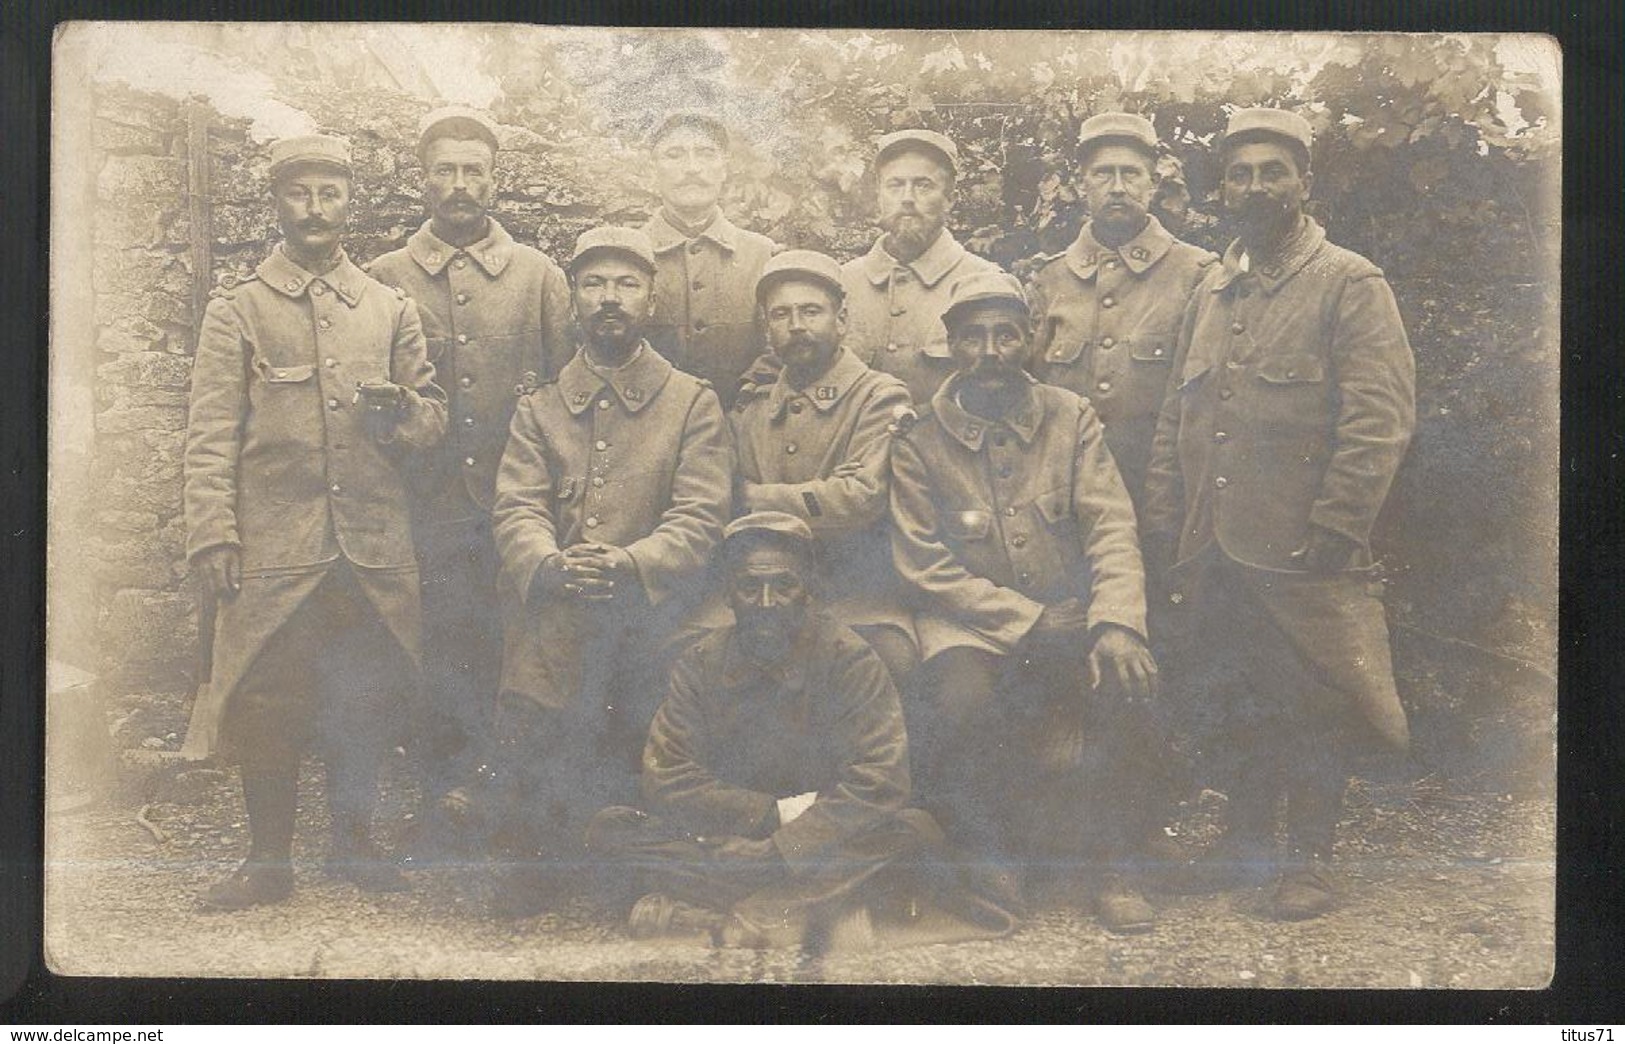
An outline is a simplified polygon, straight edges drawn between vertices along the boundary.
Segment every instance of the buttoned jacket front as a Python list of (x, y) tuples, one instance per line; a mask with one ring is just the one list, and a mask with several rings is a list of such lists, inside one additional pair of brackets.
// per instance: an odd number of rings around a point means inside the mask
[(883, 247), (884, 236), (877, 240), (869, 252), (842, 265), (842, 278), (848, 314), (848, 328), (843, 343), (871, 368), (897, 377), (905, 383), (915, 403), (926, 404), (954, 367), (941, 317), (952, 300), (954, 287), (963, 279), (986, 271), (999, 271), (998, 266), (968, 252), (945, 228), (921, 256), (906, 264), (897, 261)]
[(371, 276), (405, 291), (419, 306), (428, 342), (429, 357), (450, 400), (448, 437), (435, 458), (425, 462), (423, 517), (433, 522), (463, 519), (489, 513), (493, 504), (495, 477), (518, 395), (557, 374), (574, 350), (570, 292), (563, 270), (538, 251), (517, 242), (493, 218), (484, 239), (461, 249), (436, 238), (428, 221), (408, 239), (407, 246), (377, 258), (368, 268)]
[(1069, 389), (1090, 401), (1105, 428), (1107, 443), (1131, 496), (1140, 503), (1157, 418), (1167, 386), (1179, 328), (1188, 299), (1217, 256), (1174, 238), (1154, 217), (1148, 217), (1145, 229), (1115, 250), (1098, 243), (1087, 225), (1067, 251), (1052, 257), (1035, 275), (1030, 295), (1034, 322), (1034, 373), (1044, 382)]
[(1105, 445), (1100, 423), (1089, 405), (1069, 391), (1033, 382), (1023, 402), (998, 421), (969, 414), (955, 399), (956, 379), (949, 379), (909, 432), (894, 439), (892, 453), (893, 545), (898, 571), (921, 595), (917, 623), (923, 659), (957, 645), (1008, 654), (1035, 624), (1044, 607), (1075, 596), (1086, 606), (1090, 628), (1111, 622), (1145, 635), (1144, 581), (1132, 506)]
[[(199, 335), (186, 446), (184, 498), (190, 558), (217, 546), (241, 547), (245, 575), (309, 569), (341, 557), (367, 569), (415, 568), (405, 474), (409, 452), (434, 447), (446, 430), (445, 397), (434, 381), (416, 306), (402, 293), (378, 283), (345, 258), (325, 275), (307, 273), (278, 249), (256, 268), (255, 277), (216, 292), (205, 312)], [(355, 398), (358, 383), (387, 380), (406, 388), (402, 416), (388, 444), (370, 436)]]
[(1254, 271), (1234, 244), (1192, 297), (1177, 346), (1174, 382), (1159, 421), (1146, 497), (1146, 530), (1177, 538), (1181, 562), (1214, 544), (1239, 563), (1273, 569), (1299, 569), (1291, 554), (1306, 543), (1312, 523), (1345, 536), (1361, 550), (1355, 566), (1370, 565), (1369, 536), (1414, 428), (1414, 361), (1392, 292), (1378, 267), (1358, 255), (1329, 243), (1319, 225), (1308, 219), (1279, 262)]
[(816, 870), (846, 841), (858, 837), (904, 807), (910, 791), (908, 749), (901, 703), (886, 668), (863, 640), (821, 611), (811, 612), (785, 663), (769, 669), (754, 664), (740, 652), (731, 625), (704, 635), (675, 665), (665, 701), (654, 717), (644, 757), (642, 787), (653, 812), (676, 819), (699, 834), (758, 836), (772, 823), (776, 800), (815, 791), (817, 799), (797, 818), (776, 828), (770, 836), (792, 870)]
[(528, 596), (535, 571), (546, 557), (579, 542), (592, 541), (624, 548), (631, 556), (650, 602), (657, 605), (699, 583), (730, 514), (733, 454), (727, 423), (713, 391), (701, 380), (680, 372), (644, 342), (630, 362), (615, 371), (598, 371), (587, 362), (583, 348), (556, 379), (522, 398), (498, 475), (494, 530), (502, 562), (503, 588), (522, 605)]
[(743, 374), (762, 353), (766, 339), (758, 318), (755, 285), (762, 268), (777, 248), (771, 238), (736, 227), (720, 212), (703, 232), (691, 237), (674, 227), (661, 211), (642, 227), (654, 247), (657, 262), (654, 313), (647, 327), (649, 341), (683, 371), (710, 381), (726, 408), (731, 405)]

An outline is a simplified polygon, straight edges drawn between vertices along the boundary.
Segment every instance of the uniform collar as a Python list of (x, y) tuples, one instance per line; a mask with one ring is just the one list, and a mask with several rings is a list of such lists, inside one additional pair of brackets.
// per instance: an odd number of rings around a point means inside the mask
[(469, 256), (492, 277), (499, 276), (510, 260), (514, 240), (494, 218), (488, 218), (488, 233), (480, 241), (463, 248), (454, 247), (433, 234), (431, 230), (431, 222), (427, 221), (408, 239), (407, 248), (413, 260), (431, 276), (438, 276), (455, 256), (462, 255)]
[(832, 627), (829, 618), (814, 606), (809, 611), (786, 658), (780, 664), (762, 665), (746, 656), (739, 647), (737, 625), (729, 629), (723, 653), (722, 683), (725, 688), (736, 689), (749, 685), (758, 688), (764, 684), (778, 684), (792, 692), (802, 692), (807, 686), (807, 664), (811, 661), (820, 636)]
[(883, 246), (884, 234), (877, 238), (871, 249), (862, 259), (867, 278), (876, 288), (885, 285), (896, 267), (908, 268), (926, 287), (935, 287), (969, 252), (944, 228), (929, 248), (920, 256), (907, 264), (897, 261)]
[(304, 295), (311, 283), (321, 283), (352, 308), (358, 303), (369, 280), (341, 249), (339, 262), (332, 270), (320, 275), (310, 273), (288, 257), (282, 248), (278, 247), (255, 269), (259, 279), (274, 290), (290, 298), (298, 298)]
[(1132, 239), (1115, 249), (1100, 244), (1092, 235), (1092, 222), (1084, 228), (1066, 252), (1067, 265), (1078, 277), (1085, 280), (1094, 279), (1100, 261), (1115, 254), (1136, 275), (1142, 274), (1156, 264), (1174, 244), (1174, 238), (1154, 216), (1148, 214), (1146, 227)]
[(828, 370), (802, 390), (798, 391), (790, 387), (787, 376), (782, 369), (771, 391), (769, 401), (769, 416), (775, 420), (781, 419), (792, 400), (802, 398), (810, 400), (816, 409), (823, 413), (831, 411), (854, 385), (870, 368), (843, 346), (838, 351)]
[(1269, 265), (1257, 266), (1247, 257), (1239, 239), (1232, 242), (1222, 257), (1220, 275), (1211, 289), (1215, 293), (1225, 290), (1236, 280), (1248, 274), (1256, 276), (1265, 294), (1273, 294), (1303, 268), (1325, 241), (1325, 231), (1314, 219), (1305, 215), (1298, 231), (1289, 242), (1280, 259)]
[(592, 406), (602, 388), (610, 386), (629, 413), (635, 414), (655, 399), (673, 372), (672, 364), (652, 349), (646, 341), (641, 341), (632, 360), (618, 370), (610, 371), (608, 378), (587, 363), (584, 348), (578, 350), (576, 354), (562, 369), (557, 382), (566, 407), (572, 415), (578, 415)]
[(669, 223), (662, 208), (642, 228), (657, 254), (665, 253), (684, 245), (692, 239), (710, 240), (725, 252), (731, 253), (736, 250), (739, 231), (720, 210), (708, 226), (692, 238)]
[(1005, 417), (998, 420), (990, 420), (968, 412), (956, 400), (956, 390), (960, 376), (956, 374), (944, 382), (932, 399), (932, 414), (949, 434), (973, 452), (980, 452), (986, 432), (991, 428), (1002, 427), (1012, 431), (1025, 446), (1031, 444), (1043, 422), (1045, 412), (1043, 399), (1032, 392), (1037, 380), (1029, 375), (1023, 398)]

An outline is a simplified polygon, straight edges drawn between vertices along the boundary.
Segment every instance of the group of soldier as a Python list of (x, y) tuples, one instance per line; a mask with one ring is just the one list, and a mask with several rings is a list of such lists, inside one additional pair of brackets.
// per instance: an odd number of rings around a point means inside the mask
[[(1406, 744), (1369, 536), (1413, 427), (1413, 362), (1391, 291), (1376, 266), (1331, 242), (1303, 209), (1311, 186), (1309, 125), (1284, 109), (1238, 109), (1221, 141), (1222, 199), (1238, 236), (1222, 258), (1177, 239), (1150, 213), (1160, 144), (1146, 118), (1110, 112), (1084, 122), (1076, 157), (1091, 220), (1066, 251), (1044, 259), (1028, 286), (960, 245), (946, 228), (960, 170), (954, 141), (921, 128), (881, 137), (873, 164), (880, 232), (870, 251), (845, 263), (733, 226), (718, 206), (729, 171), (729, 132), (706, 114), (673, 114), (648, 139), (661, 210), (640, 229), (603, 226), (581, 234), (563, 270), (492, 217), (498, 130), (482, 113), (454, 108), (429, 114), (418, 142), (428, 220), (401, 247), (360, 269), (343, 251), (353, 172), (344, 141), (315, 135), (274, 144), (269, 179), (283, 241), (249, 277), (223, 280), (201, 321), (185, 460), (187, 555), (215, 609), (211, 680), (195, 707), (188, 745), (238, 762), (252, 845), (240, 869), (204, 894), (208, 906), (236, 910), (289, 897), (299, 763), (308, 750), (323, 758), (332, 833), (326, 871), (372, 893), (409, 888), (411, 867), (476, 853), (491, 869), (494, 909), (524, 917), (589, 886), (628, 901), (633, 935), (694, 931), (736, 945), (805, 945), (838, 931), (899, 940), (966, 938), (1010, 930), (1034, 887), (1083, 874), (1102, 925), (1117, 932), (1151, 928), (1150, 887), (1207, 892), (1275, 882), (1270, 908), (1281, 918), (1315, 917), (1335, 905), (1332, 848), (1352, 756), (1365, 743)], [(1170, 842), (1179, 793), (1167, 739), (1170, 702), (1201, 708), (1202, 751), (1221, 764), (1228, 816), (1222, 838), (1198, 854)], [(404, 853), (387, 853), (373, 835), (381, 765), (401, 743), (423, 799)]]

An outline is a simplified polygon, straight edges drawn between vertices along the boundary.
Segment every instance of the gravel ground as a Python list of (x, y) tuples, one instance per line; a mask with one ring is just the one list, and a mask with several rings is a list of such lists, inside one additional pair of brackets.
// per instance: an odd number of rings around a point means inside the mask
[[(1116, 937), (1096, 925), (1081, 887), (1058, 887), (1036, 901), (1034, 915), (1016, 934), (1001, 940), (823, 957), (711, 949), (697, 942), (634, 942), (623, 933), (623, 913), (576, 900), (547, 915), (519, 921), (497, 921), (484, 912), (485, 876), (473, 870), (445, 869), (416, 873), (409, 893), (371, 897), (321, 874), (325, 832), (316, 812), (303, 810), (295, 852), (297, 892), (285, 905), (226, 914), (202, 910), (197, 893), (232, 869), (248, 845), (236, 778), (226, 771), (151, 769), (120, 794), (140, 793), (147, 803), (106, 799), (48, 818), (45, 943), (48, 963), (57, 974), (190, 977), (432, 978), (644, 981), (1375, 987), (1536, 988), (1549, 982), (1553, 965), (1555, 806), (1546, 798), (1448, 789), (1431, 781), (1375, 784), (1356, 780), (1338, 845), (1345, 894), (1337, 911), (1309, 923), (1283, 923), (1266, 919), (1267, 889), (1213, 897), (1153, 896), (1162, 918), (1149, 935)], [(1212, 835), (1222, 796), (1204, 792), (1176, 827), (1182, 838), (1198, 842)], [(380, 824), (404, 821), (408, 798), (387, 780)], [(302, 783), (301, 810), (319, 809), (320, 785), (312, 769)]]

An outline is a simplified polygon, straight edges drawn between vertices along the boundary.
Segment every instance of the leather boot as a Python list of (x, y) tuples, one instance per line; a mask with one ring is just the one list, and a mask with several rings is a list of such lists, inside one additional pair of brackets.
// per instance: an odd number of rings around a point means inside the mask
[(1150, 931), (1155, 926), (1156, 912), (1129, 876), (1118, 873), (1107, 873), (1101, 878), (1095, 894), (1095, 909), (1101, 925), (1113, 933), (1134, 933)]
[(659, 892), (642, 896), (632, 907), (628, 920), (628, 932), (632, 938), (641, 940), (662, 937), (702, 937), (714, 945), (719, 944), (723, 929), (729, 918), (721, 913), (680, 901)]
[(380, 893), (406, 891), (410, 885), (393, 858), (383, 851), (376, 843), (365, 820), (356, 816), (335, 814), (331, 848), (325, 864), (326, 873), (330, 876), (349, 881), (365, 892)]
[(1339, 891), (1338, 880), (1326, 855), (1309, 852), (1296, 852), (1287, 860), (1287, 868), (1281, 877), (1272, 899), (1272, 912), (1276, 918), (1284, 920), (1303, 920), (1315, 918), (1331, 910), (1336, 904)]
[(295, 824), (297, 789), (297, 765), (278, 765), (268, 769), (245, 766), (241, 775), (251, 837), (250, 855), (230, 877), (208, 888), (201, 897), (205, 905), (216, 910), (236, 910), (280, 902), (288, 898), (293, 890), (291, 847)]

